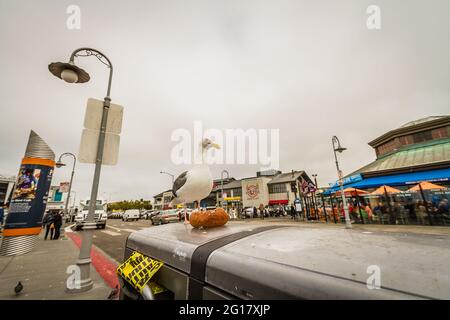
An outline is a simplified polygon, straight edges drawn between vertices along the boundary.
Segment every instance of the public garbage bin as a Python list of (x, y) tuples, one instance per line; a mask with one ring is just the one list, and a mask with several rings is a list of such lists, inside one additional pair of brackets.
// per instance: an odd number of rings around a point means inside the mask
[[(196, 229), (182, 223), (177, 223), (143, 229), (130, 234), (127, 240), (124, 255), (124, 261), (133, 255), (146, 262), (147, 268), (160, 267), (150, 280), (153, 284), (164, 288), (164, 295), (149, 295), (155, 299), (159, 298), (200, 300), (205, 299), (421, 299), (425, 298), (450, 299), (450, 282), (446, 263), (436, 265), (435, 261), (450, 261), (450, 243), (442, 244), (439, 239), (419, 237), (412, 239), (402, 234), (400, 241), (395, 241), (395, 235), (375, 232), (368, 234), (362, 231), (331, 228), (307, 228), (296, 225), (263, 225), (257, 222), (232, 222), (220, 227), (205, 229)], [(122, 280), (121, 299), (143, 299), (143, 294), (127, 281)], [(366, 272), (375, 266), (382, 271), (381, 287), (376, 290), (368, 288), (367, 281), (371, 275)], [(134, 264), (135, 268), (146, 269), (145, 265)], [(406, 261), (414, 261), (413, 265), (405, 267)], [(126, 268), (134, 268), (132, 264)], [(434, 250), (428, 250), (433, 245)]]

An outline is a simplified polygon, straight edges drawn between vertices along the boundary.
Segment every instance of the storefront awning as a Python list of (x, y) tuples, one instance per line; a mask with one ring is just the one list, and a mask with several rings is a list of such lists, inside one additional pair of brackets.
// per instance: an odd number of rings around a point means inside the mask
[(289, 201), (287, 200), (269, 200), (269, 205), (284, 204), (288, 204)]
[[(411, 185), (419, 183), (423, 181), (435, 182), (439, 182), (450, 181), (450, 168), (446, 169), (432, 170), (427, 171), (415, 172), (400, 174), (367, 178), (360, 181), (344, 185), (344, 188), (352, 187), (365, 189), (378, 187), (383, 185), (396, 186), (407, 185)], [(326, 195), (336, 192), (340, 187), (332, 187), (323, 194)]]

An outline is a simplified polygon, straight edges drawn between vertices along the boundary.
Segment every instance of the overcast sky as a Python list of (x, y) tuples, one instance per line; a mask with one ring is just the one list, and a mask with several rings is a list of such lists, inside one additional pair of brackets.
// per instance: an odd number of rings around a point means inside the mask
[[(352, 172), (375, 159), (375, 152), (366, 143), (378, 136), (405, 123), (425, 116), (450, 114), (450, 1), (357, 0), (351, 1), (250, 0), (60, 1), (24, 1), (0, 0), (0, 173), (15, 175), (24, 152), (30, 129), (35, 130), (53, 149), (57, 155), (63, 152), (78, 152), (86, 102), (89, 97), (102, 99), (106, 92), (108, 70), (94, 58), (77, 58), (76, 62), (91, 74), (91, 81), (84, 84), (68, 84), (51, 75), (46, 68), (50, 62), (67, 61), (71, 52), (78, 47), (89, 46), (103, 51), (114, 63), (114, 73), (111, 97), (113, 102), (124, 105), (124, 116), (118, 165), (103, 167), (99, 195), (113, 200), (148, 198), (170, 187), (170, 177), (159, 174), (161, 170), (179, 174), (190, 166), (172, 164), (170, 153), (175, 144), (170, 138), (173, 131), (181, 127), (193, 131), (194, 120), (201, 120), (205, 128), (224, 130), (233, 128), (280, 129), (280, 166), (283, 171), (304, 170), (309, 174), (317, 173), (320, 186), (337, 179), (330, 138), (336, 134), (348, 150), (339, 157), (344, 173)], [(73, 188), (77, 193), (77, 199), (89, 197), (94, 165), (78, 163)], [(216, 165), (211, 168), (214, 177), (219, 179), (221, 170), (226, 169), (236, 178), (254, 175), (259, 165)], [(81, 8), (81, 30), (68, 30), (66, 8), (73, 3)], [(366, 8), (373, 4), (381, 8), (381, 30), (368, 30)], [(69, 180), (70, 168), (56, 170), (53, 184)]]

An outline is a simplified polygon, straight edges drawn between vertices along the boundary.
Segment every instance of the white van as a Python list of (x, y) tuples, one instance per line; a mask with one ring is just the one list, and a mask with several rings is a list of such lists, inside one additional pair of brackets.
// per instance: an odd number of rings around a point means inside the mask
[[(106, 207), (106, 203), (102, 200), (97, 200), (94, 215), (94, 220), (97, 228), (105, 229), (106, 225), (107, 216)], [(89, 200), (87, 200), (83, 203), (81, 203), (82, 210), (77, 212), (75, 219), (76, 228), (77, 230), (81, 229), (83, 225), (87, 223), (87, 217), (89, 210)]]
[(126, 210), (123, 215), (122, 218), (123, 221), (134, 220), (136, 221), (139, 220), (140, 216), (140, 211), (137, 209), (128, 209), (130, 210)]

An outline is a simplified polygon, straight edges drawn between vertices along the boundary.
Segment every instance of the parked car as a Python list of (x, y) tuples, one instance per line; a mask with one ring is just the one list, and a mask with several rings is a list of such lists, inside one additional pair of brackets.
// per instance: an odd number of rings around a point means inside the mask
[[(94, 216), (94, 222), (96, 223), (96, 227), (98, 228), (105, 229), (106, 225), (107, 218), (107, 214), (105, 210), (105, 205), (101, 203), (97, 203), (95, 207)], [(75, 217), (75, 226), (76, 230), (78, 230), (82, 228), (84, 224), (88, 223), (87, 218), (89, 211), (89, 205), (90, 204), (86, 203), (81, 211), (78, 211)]]
[(152, 225), (157, 225), (166, 224), (172, 222), (178, 222), (180, 221), (180, 217), (178, 213), (179, 209), (171, 209), (167, 210), (161, 211), (160, 212), (152, 217), (151, 216)]
[(148, 210), (141, 213), (141, 219), (147, 219), (145, 220), (151, 219), (152, 216), (156, 215), (159, 211), (157, 210)]
[(242, 216), (242, 218), (250, 218), (254, 217), (254, 211), (253, 207), (247, 207), (245, 208), (244, 208), (241, 214)]
[(122, 220), (125, 221), (133, 220), (135, 221), (139, 220), (140, 216), (140, 213), (138, 209), (130, 209), (125, 211), (122, 217)]
[[(180, 220), (184, 220), (184, 214), (185, 210), (184, 208), (182, 209), (178, 209), (178, 211), (177, 212)], [(189, 220), (189, 217), (193, 210), (194, 209), (187, 208), (186, 210), (187, 216), (187, 220)]]
[(147, 219), (151, 219), (153, 217), (157, 215), (162, 211), (160, 210), (155, 210), (153, 211), (147, 215)]
[(122, 211), (120, 212), (113, 212), (107, 217), (110, 219), (122, 219), (124, 212)]

